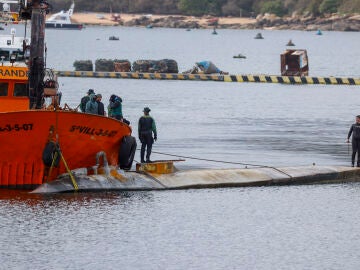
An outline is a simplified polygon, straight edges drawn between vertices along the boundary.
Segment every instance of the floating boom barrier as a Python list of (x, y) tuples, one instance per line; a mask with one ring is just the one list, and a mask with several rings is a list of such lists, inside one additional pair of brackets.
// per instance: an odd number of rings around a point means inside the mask
[(269, 83), (296, 84), (315, 84), (338, 85), (360, 85), (360, 78), (331, 77), (289, 76), (263, 75), (226, 75), (204, 74), (186, 74), (154, 73), (123, 72), (103, 72), (81, 71), (55, 71), (55, 74), (60, 77), (81, 77), (102, 78), (125, 79), (138, 79), (161, 80), (182, 80), (205, 81), (237, 82), (246, 82)]

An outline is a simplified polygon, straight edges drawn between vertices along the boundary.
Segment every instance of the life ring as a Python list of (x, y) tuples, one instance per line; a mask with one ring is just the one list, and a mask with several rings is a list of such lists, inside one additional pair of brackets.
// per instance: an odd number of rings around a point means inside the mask
[(119, 164), (120, 168), (126, 170), (130, 170), (133, 162), (136, 150), (137, 145), (136, 140), (134, 137), (130, 136), (125, 136), (122, 140), (120, 147), (119, 154)]
[[(45, 166), (50, 167), (52, 164), (54, 167), (58, 167), (60, 159), (60, 155), (58, 151), (58, 146), (55, 142), (51, 141), (49, 141), (45, 146), (44, 151), (43, 149), (42, 159)], [(57, 153), (54, 163), (53, 161), (54, 157), (55, 157), (55, 153)]]

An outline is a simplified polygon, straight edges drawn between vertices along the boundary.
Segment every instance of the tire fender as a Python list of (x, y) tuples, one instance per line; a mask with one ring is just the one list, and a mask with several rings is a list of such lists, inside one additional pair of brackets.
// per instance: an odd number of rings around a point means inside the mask
[(120, 168), (126, 170), (130, 170), (133, 162), (136, 150), (137, 145), (136, 140), (134, 137), (130, 136), (125, 136), (122, 140), (119, 151), (119, 164)]
[[(60, 159), (60, 156), (57, 149), (57, 145), (55, 142), (51, 141), (50, 141), (47, 143), (46, 144), (42, 154), (42, 159), (45, 166), (50, 167), (52, 163), (54, 167), (58, 167)], [(54, 164), (53, 164), (53, 160), (55, 155), (55, 153), (57, 153), (56, 160), (55, 158)]]

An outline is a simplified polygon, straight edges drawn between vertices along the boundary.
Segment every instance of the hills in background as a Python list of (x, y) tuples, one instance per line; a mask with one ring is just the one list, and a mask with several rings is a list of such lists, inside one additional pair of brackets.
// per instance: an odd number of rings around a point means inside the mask
[[(252, 17), (266, 13), (271, 13), (280, 16), (292, 15), (295, 13), (299, 15), (305, 15), (320, 16), (332, 13), (347, 14), (360, 13), (360, 0), (151, 0), (105, 0), (101, 1), (95, 0), (75, 0), (75, 12), (103, 12), (128, 13), (174, 14), (200, 16), (204, 15), (223, 16)], [(56, 12), (60, 10), (67, 10), (70, 6), (73, 0), (51, 0), (49, 1), (53, 8), (52, 12)]]

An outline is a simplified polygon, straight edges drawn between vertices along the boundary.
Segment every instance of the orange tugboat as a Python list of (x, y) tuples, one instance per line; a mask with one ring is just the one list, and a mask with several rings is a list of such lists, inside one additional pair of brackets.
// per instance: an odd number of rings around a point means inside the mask
[(67, 173), (71, 174), (71, 170), (77, 168), (91, 168), (99, 157), (99, 152), (108, 164), (126, 169), (131, 168), (137, 141), (131, 136), (132, 129), (128, 125), (115, 119), (97, 115), (82, 113), (60, 107), (61, 94), (58, 90), (57, 81), (51, 70), (46, 69), (44, 57), (45, 16), (48, 11), (48, 2), (41, 0), (19, 0), (19, 19), (26, 20), (31, 19), (31, 43), (25, 38), (17, 38), (13, 30), (10, 36), (1, 36), (0, 55), (1, 59), (0, 72), (0, 188), (14, 188), (27, 189), (32, 188), (57, 178), (60, 174)]

